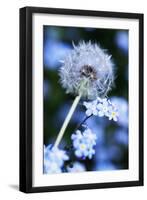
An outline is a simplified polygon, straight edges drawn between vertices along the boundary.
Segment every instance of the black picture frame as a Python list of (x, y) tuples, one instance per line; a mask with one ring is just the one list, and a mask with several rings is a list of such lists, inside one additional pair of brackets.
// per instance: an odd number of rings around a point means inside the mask
[[(133, 13), (108, 12), (102, 11), (79, 10), (63, 9), (53, 8), (31, 7), (25, 7), (20, 9), (20, 72), (20, 159), (20, 188), (19, 186), (20, 191), (28, 193), (41, 192), (48, 192), (70, 190), (77, 190), (90, 189), (107, 188), (124, 187), (135, 186), (143, 186), (143, 119), (143, 70), (143, 14)], [(118, 182), (99, 183), (71, 185), (64, 185), (60, 186), (56, 185), (55, 186), (35, 187), (32, 186), (32, 145), (33, 141), (32, 136), (32, 91), (32, 42), (32, 17), (34, 13), (45, 13), (67, 15), (86, 16), (105, 17), (118, 18), (133, 19), (137, 19), (139, 22), (139, 77), (139, 132), (139, 180), (134, 181)]]

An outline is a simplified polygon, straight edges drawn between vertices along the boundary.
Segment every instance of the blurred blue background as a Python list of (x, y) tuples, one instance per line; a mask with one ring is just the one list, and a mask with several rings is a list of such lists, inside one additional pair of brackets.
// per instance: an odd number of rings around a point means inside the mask
[[(58, 71), (61, 65), (60, 61), (66, 56), (66, 53), (73, 48), (72, 43), (73, 41), (76, 46), (81, 40), (95, 42), (99, 44), (103, 49), (107, 49), (108, 53), (112, 55), (112, 58), (115, 65), (115, 85), (112, 91), (108, 95), (117, 106), (118, 104), (119, 112), (119, 120), (116, 122), (110, 121), (104, 118), (93, 117), (88, 120), (87, 124), (97, 135), (96, 154), (92, 160), (79, 161), (85, 165), (87, 170), (93, 171), (94, 170), (105, 170), (128, 169), (128, 95), (128, 30), (107, 29), (87, 28), (65, 27), (44, 26), (43, 62), (44, 66), (44, 144), (47, 145), (55, 142), (56, 137), (72, 103), (74, 97), (67, 95), (60, 85)], [(64, 148), (66, 145), (70, 145), (71, 143), (70, 137), (77, 124), (83, 119), (85, 115), (83, 107), (79, 105), (76, 110), (68, 127), (61, 143), (60, 147)]]

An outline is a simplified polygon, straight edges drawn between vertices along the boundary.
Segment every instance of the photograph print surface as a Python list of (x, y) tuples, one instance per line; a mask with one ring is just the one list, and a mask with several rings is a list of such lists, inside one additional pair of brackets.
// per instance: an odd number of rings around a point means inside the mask
[(128, 40), (129, 34), (128, 30), (114, 29), (90, 28), (51, 26), (43, 25), (43, 67), (44, 71), (43, 84), (43, 102), (44, 106), (43, 113), (43, 136), (44, 140), (43, 165), (43, 174), (74, 173), (90, 171), (102, 171), (121, 170), (129, 168), (128, 161), (129, 148), (128, 115), (128, 50)]

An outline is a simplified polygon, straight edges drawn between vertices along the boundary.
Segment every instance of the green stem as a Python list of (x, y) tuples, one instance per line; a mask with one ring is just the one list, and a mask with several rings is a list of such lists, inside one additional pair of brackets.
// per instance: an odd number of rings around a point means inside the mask
[(80, 100), (81, 96), (80, 94), (79, 96), (75, 96), (77, 97), (75, 98), (71, 107), (67, 115), (61, 128), (58, 135), (54, 145), (54, 147), (58, 147), (59, 144), (64, 134), (66, 129), (73, 114)]

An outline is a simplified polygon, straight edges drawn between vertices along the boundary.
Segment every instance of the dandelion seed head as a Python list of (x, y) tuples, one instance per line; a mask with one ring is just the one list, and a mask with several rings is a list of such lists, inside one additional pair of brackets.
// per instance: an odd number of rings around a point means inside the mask
[(81, 41), (76, 47), (73, 43), (73, 50), (69, 51), (69, 52), (65, 57), (59, 72), (60, 78), (61, 83), (63, 88), (65, 88), (67, 93), (70, 93), (76, 95), (82, 94), (82, 97), (90, 99), (94, 99), (98, 97), (102, 97), (106, 96), (108, 92), (111, 88), (113, 83), (114, 77), (113, 63), (111, 59), (111, 56), (107, 54), (105, 50), (101, 49), (96, 43), (91, 43), (91, 41), (87, 42)]

